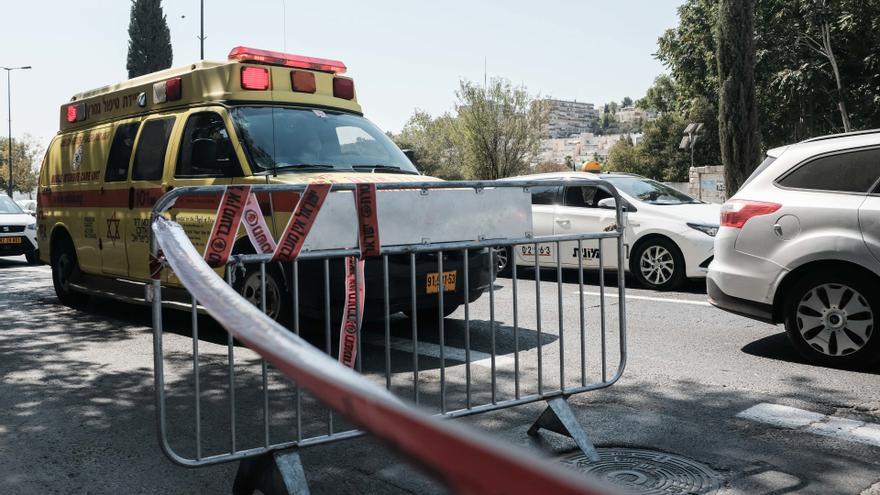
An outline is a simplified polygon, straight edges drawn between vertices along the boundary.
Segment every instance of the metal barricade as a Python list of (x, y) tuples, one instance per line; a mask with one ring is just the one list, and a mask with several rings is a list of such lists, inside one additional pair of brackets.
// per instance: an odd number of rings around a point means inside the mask
[[(356, 312), (370, 317), (358, 324), (356, 370), (401, 398), (412, 400), (423, 409), (450, 419), (544, 401), (548, 405), (527, 432), (535, 436), (541, 428), (571, 437), (587, 456), (598, 461), (596, 450), (566, 402), (570, 396), (611, 386), (622, 376), (626, 361), (624, 208), (615, 188), (605, 181), (581, 180), (414, 182), (378, 183), (378, 195), (385, 191), (484, 190), (505, 188), (598, 187), (617, 200), (611, 228), (587, 232), (530, 234), (512, 238), (381, 246), (379, 258), (368, 261), (366, 281), (380, 286), (378, 310), (374, 299)], [(152, 283), (156, 401), (160, 446), (172, 461), (188, 468), (241, 460), (239, 477), (273, 452), (357, 437), (362, 434), (232, 338), (199, 332), (211, 322), (200, 316), (199, 302), (183, 288), (175, 286), (173, 274)], [(249, 298), (267, 312), (267, 300), (277, 288), (289, 307), (288, 328), (331, 356), (337, 357), (334, 329), (341, 310), (333, 291), (342, 258), (361, 254), (355, 248), (304, 251), (291, 263), (272, 262), (270, 254), (234, 254), (221, 273), (234, 288), (241, 275), (258, 273), (259, 288)], [(184, 197), (219, 197), (225, 186), (180, 187), (165, 194), (155, 205), (152, 218), (175, 218), (175, 206)], [(166, 352), (162, 336), (169, 331), (192, 336), (191, 352)], [(255, 194), (301, 193), (307, 185), (252, 185)], [(163, 303), (188, 301), (190, 318), (162, 314)], [(585, 266), (596, 260), (595, 290), (586, 291)], [(617, 280), (613, 292), (605, 284), (610, 255)], [(499, 257), (508, 261), (509, 276), (498, 277)], [(333, 184), (331, 193), (354, 190), (355, 184)], [(152, 239), (152, 255), (162, 257), (157, 242)], [(563, 252), (570, 251), (574, 262), (563, 263)], [(266, 287), (274, 276), (284, 287)], [(609, 299), (617, 304), (617, 312), (606, 310)], [(568, 307), (572, 288), (578, 300)], [(380, 216), (380, 225), (396, 219)]]

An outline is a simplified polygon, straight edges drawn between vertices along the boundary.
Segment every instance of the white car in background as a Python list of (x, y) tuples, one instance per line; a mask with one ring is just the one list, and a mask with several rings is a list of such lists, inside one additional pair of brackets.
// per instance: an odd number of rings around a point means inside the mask
[[(579, 172), (560, 172), (517, 177), (510, 179), (551, 180), (595, 179), (607, 181), (617, 189), (627, 208), (627, 223), (624, 234), (627, 270), (643, 285), (651, 289), (668, 290), (681, 286), (688, 278), (704, 278), (713, 255), (713, 240), (718, 228), (720, 206), (704, 203), (661, 183), (632, 174), (598, 174)], [(565, 234), (605, 231), (614, 228), (616, 221), (615, 199), (598, 186), (532, 187), (534, 235)], [(514, 246), (513, 253), (507, 252), (508, 260), (512, 256), (518, 266), (534, 266), (536, 254), (540, 266), (556, 267), (558, 258), (562, 267), (578, 268), (578, 241), (560, 242), (559, 253), (555, 244), (539, 245), (536, 252), (533, 245)], [(598, 241), (582, 241), (581, 250), (584, 268), (599, 268)], [(614, 269), (618, 265), (615, 241), (602, 241), (602, 260), (604, 267)]]
[(26, 199), (28, 200), (20, 200), (16, 201), (23, 211), (31, 215), (36, 216), (36, 200)]
[(39, 263), (36, 224), (36, 219), (22, 210), (19, 205), (7, 196), (3, 195), (0, 198), (0, 256), (16, 256), (25, 255), (28, 263), (34, 264)]
[(710, 267), (707, 284), (710, 303), (723, 309), (770, 323), (784, 323), (789, 338), (797, 350), (810, 361), (831, 365), (867, 365), (880, 360), (880, 334), (874, 320), (880, 313), (880, 145), (880, 130), (823, 137), (768, 151), (767, 157), (722, 209), (721, 226), (716, 239), (716, 256)]

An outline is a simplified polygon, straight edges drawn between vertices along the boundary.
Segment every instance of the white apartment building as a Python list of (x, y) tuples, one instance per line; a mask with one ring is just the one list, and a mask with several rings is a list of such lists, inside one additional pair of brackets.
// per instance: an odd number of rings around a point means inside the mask
[(617, 121), (622, 124), (641, 122), (647, 122), (655, 119), (656, 115), (652, 112), (633, 106), (630, 106), (618, 109), (615, 115)]
[[(573, 163), (579, 166), (585, 162), (597, 158), (601, 163), (606, 159), (612, 146), (625, 136), (624, 134), (594, 135), (591, 131), (567, 137), (546, 139), (542, 140), (539, 150), (533, 164), (549, 162), (562, 164), (566, 162), (566, 157), (570, 157)], [(631, 139), (637, 143), (641, 138), (641, 134), (631, 134)]]
[(591, 103), (552, 99), (546, 99), (549, 106), (549, 121), (546, 135), (550, 138), (566, 138), (570, 136), (590, 132), (597, 126), (601, 115), (599, 110)]

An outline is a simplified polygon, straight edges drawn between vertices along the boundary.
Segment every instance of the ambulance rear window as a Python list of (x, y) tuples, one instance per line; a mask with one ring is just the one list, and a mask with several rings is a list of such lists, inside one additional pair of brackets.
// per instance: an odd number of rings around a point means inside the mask
[(136, 150), (132, 176), (132, 180), (158, 180), (162, 179), (166, 150), (175, 119), (173, 117), (147, 121), (143, 126)]
[(127, 179), (129, 165), (136, 135), (140, 122), (120, 125), (116, 130), (109, 154), (105, 175), (105, 182), (119, 181), (123, 181)]

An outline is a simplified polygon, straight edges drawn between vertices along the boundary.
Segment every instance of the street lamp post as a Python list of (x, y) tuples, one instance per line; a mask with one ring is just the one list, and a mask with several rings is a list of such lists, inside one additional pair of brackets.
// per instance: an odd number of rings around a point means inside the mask
[(11, 127), (11, 79), (10, 75), (13, 70), (26, 70), (31, 69), (31, 66), (23, 66), (19, 67), (0, 67), (2, 69), (7, 71), (7, 86), (8, 108), (8, 140), (7, 144), (8, 150), (8, 163), (9, 171), (8, 194), (10, 198), (13, 196), (13, 172), (12, 151), (13, 147)]

